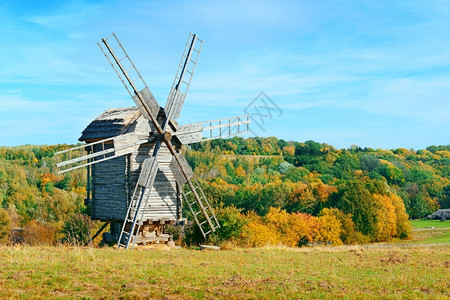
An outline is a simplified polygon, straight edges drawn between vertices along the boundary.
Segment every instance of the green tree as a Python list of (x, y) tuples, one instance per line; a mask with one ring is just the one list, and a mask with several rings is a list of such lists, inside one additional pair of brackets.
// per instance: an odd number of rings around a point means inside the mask
[(298, 182), (302, 180), (307, 176), (308, 176), (309, 172), (310, 171), (305, 168), (301, 167), (296, 167), (288, 169), (285, 175), (285, 179), (289, 180), (294, 183)]
[(347, 214), (350, 214), (357, 230), (366, 235), (373, 235), (375, 231), (376, 218), (377, 210), (370, 193), (363, 182), (356, 180), (350, 180), (338, 187), (338, 192), (333, 195), (331, 200), (334, 205), (331, 205), (338, 208)]

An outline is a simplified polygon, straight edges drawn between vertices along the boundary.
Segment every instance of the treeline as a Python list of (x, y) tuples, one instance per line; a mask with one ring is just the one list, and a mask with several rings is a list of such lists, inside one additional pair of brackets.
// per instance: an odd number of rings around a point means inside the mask
[[(244, 139), (237, 137), (231, 139), (210, 141), (192, 145), (186, 154), (189, 162), (198, 176), (204, 180), (222, 185), (222, 181), (231, 188), (229, 194), (225, 193), (220, 199), (227, 204), (233, 204), (246, 210), (253, 210), (263, 216), (271, 206), (284, 208), (288, 211), (300, 211), (317, 215), (330, 194), (336, 193), (353, 182), (359, 182), (361, 186), (366, 185), (372, 194), (386, 194), (393, 193), (401, 197), (411, 218), (423, 218), (438, 208), (450, 208), (450, 146), (431, 146), (424, 150), (409, 150), (401, 148), (393, 150), (362, 148), (356, 146), (339, 150), (329, 145), (310, 141), (304, 143), (290, 142), (275, 138), (254, 138)], [(276, 198), (272, 197), (271, 193), (276, 193)]]
[[(403, 149), (387, 150), (364, 148), (353, 146), (348, 149), (336, 149), (330, 145), (309, 141), (303, 143), (286, 141), (275, 138), (254, 138), (244, 139), (237, 137), (226, 140), (215, 140), (192, 145), (186, 152), (187, 158), (194, 171), (204, 182), (204, 187), (209, 198), (216, 201), (215, 206), (236, 207), (240, 214), (240, 218), (249, 221), (241, 226), (235, 225), (234, 240), (242, 242), (249, 230), (254, 233), (259, 225), (262, 233), (276, 230), (278, 238), (274, 242), (283, 241), (286, 229), (295, 227), (293, 219), (302, 219), (310, 230), (296, 237), (298, 243), (315, 242), (351, 243), (373, 241), (386, 241), (398, 238), (407, 238), (409, 231), (408, 218), (422, 218), (439, 208), (450, 208), (450, 146), (431, 146), (424, 150), (411, 150)], [(279, 208), (280, 212), (284, 216), (285, 224), (275, 226), (271, 219), (274, 212), (272, 208)], [(328, 223), (324, 222), (324, 216), (327, 216)]]
[[(364, 243), (370, 241), (382, 241), (408, 237), (409, 227), (408, 218), (421, 218), (440, 208), (450, 208), (450, 146), (432, 146), (419, 151), (403, 149), (387, 150), (353, 147), (338, 150), (329, 145), (310, 141), (302, 143), (285, 141), (275, 138), (233, 138), (225, 140), (215, 140), (194, 144), (184, 150), (189, 163), (198, 177), (208, 197), (213, 203), (223, 228), (212, 238), (218, 243), (228, 242), (245, 246), (256, 246), (281, 243), (292, 246), (315, 242), (334, 243)], [(0, 147), (0, 199), (3, 210), (0, 214), (0, 227), (4, 218), (11, 227), (22, 227), (28, 230), (29, 240), (43, 232), (54, 242), (63, 240), (68, 234), (68, 226), (84, 219), (80, 216), (89, 214), (89, 207), (84, 206), (83, 201), (86, 195), (86, 170), (76, 170), (64, 175), (56, 175), (54, 153), (70, 145), (30, 146)], [(193, 226), (187, 233), (185, 243), (196, 243), (199, 234)]]
[(63, 241), (67, 231), (67, 224), (71, 223), (74, 218), (82, 218), (82, 214), (89, 215), (89, 208), (83, 205), (86, 194), (86, 170), (76, 170), (65, 175), (57, 174), (55, 158), (53, 156), (55, 152), (69, 148), (69, 145), (42, 146), (27, 145), (16, 147), (0, 147), (0, 199), (1, 203), (0, 216), (0, 240), (5, 241), (13, 228), (20, 228), (18, 237), (12, 237), (19, 241), (34, 245), (39, 244), (51, 244)]

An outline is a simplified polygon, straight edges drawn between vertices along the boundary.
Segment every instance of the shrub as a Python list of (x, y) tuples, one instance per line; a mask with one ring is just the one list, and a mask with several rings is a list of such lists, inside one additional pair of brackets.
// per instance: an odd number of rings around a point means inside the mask
[(66, 243), (73, 245), (85, 245), (91, 243), (91, 236), (92, 222), (89, 216), (82, 214), (75, 214), (71, 217), (64, 223), (62, 231), (63, 237), (61, 242)]
[(273, 226), (269, 226), (264, 223), (263, 218), (254, 213), (255, 212), (250, 212), (246, 215), (248, 222), (244, 227), (241, 236), (241, 240), (242, 246), (253, 247), (260, 247), (270, 245), (278, 245), (281, 241), (281, 237), (279, 233)]
[(208, 241), (216, 244), (220, 244), (225, 241), (233, 242), (237, 240), (242, 232), (242, 228), (249, 222), (242, 213), (241, 215), (241, 209), (231, 206), (226, 207), (220, 206), (216, 211), (216, 216), (218, 220), (221, 227), (219, 230), (209, 236), (208, 237)]
[(370, 238), (362, 233), (358, 231), (355, 232), (354, 241), (358, 244), (364, 245), (362, 244), (368, 244), (370, 242)]
[(23, 233), (24, 243), (34, 246), (39, 245), (50, 245), (54, 244), (55, 240), (55, 235), (56, 231), (55, 227), (47, 223), (43, 223), (35, 220), (32, 220), (25, 225)]
[(0, 243), (6, 243), (9, 241), (9, 237), (11, 233), (11, 219), (9, 215), (6, 210), (0, 208)]

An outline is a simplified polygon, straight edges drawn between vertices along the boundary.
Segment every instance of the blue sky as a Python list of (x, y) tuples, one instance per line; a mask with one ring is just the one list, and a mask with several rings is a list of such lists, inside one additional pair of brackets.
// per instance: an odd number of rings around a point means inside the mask
[(129, 1), (19, 1), (0, 1), (0, 145), (75, 143), (86, 125), (107, 108), (132, 106), (133, 102), (95, 43), (115, 32), (161, 105), (165, 104), (189, 32), (195, 32), (205, 41), (191, 86), (179, 122), (183, 124), (243, 114), (244, 109), (263, 90), (284, 113), (266, 120), (263, 131), (255, 129), (255, 134), (299, 141), (313, 140), (330, 144), (338, 148), (346, 148), (353, 144), (365, 147), (389, 149), (398, 147), (421, 149), (428, 145), (450, 144), (450, 1), (282, 1)]

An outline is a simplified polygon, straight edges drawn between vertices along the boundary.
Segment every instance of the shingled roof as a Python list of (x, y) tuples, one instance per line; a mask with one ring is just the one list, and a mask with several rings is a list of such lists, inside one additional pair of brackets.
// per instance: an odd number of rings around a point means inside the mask
[(137, 107), (127, 107), (123, 108), (111, 108), (107, 110), (89, 124), (83, 131), (79, 141), (91, 141), (103, 139), (111, 137), (116, 136), (126, 131), (127, 128), (133, 124), (140, 115), (140, 113)]

